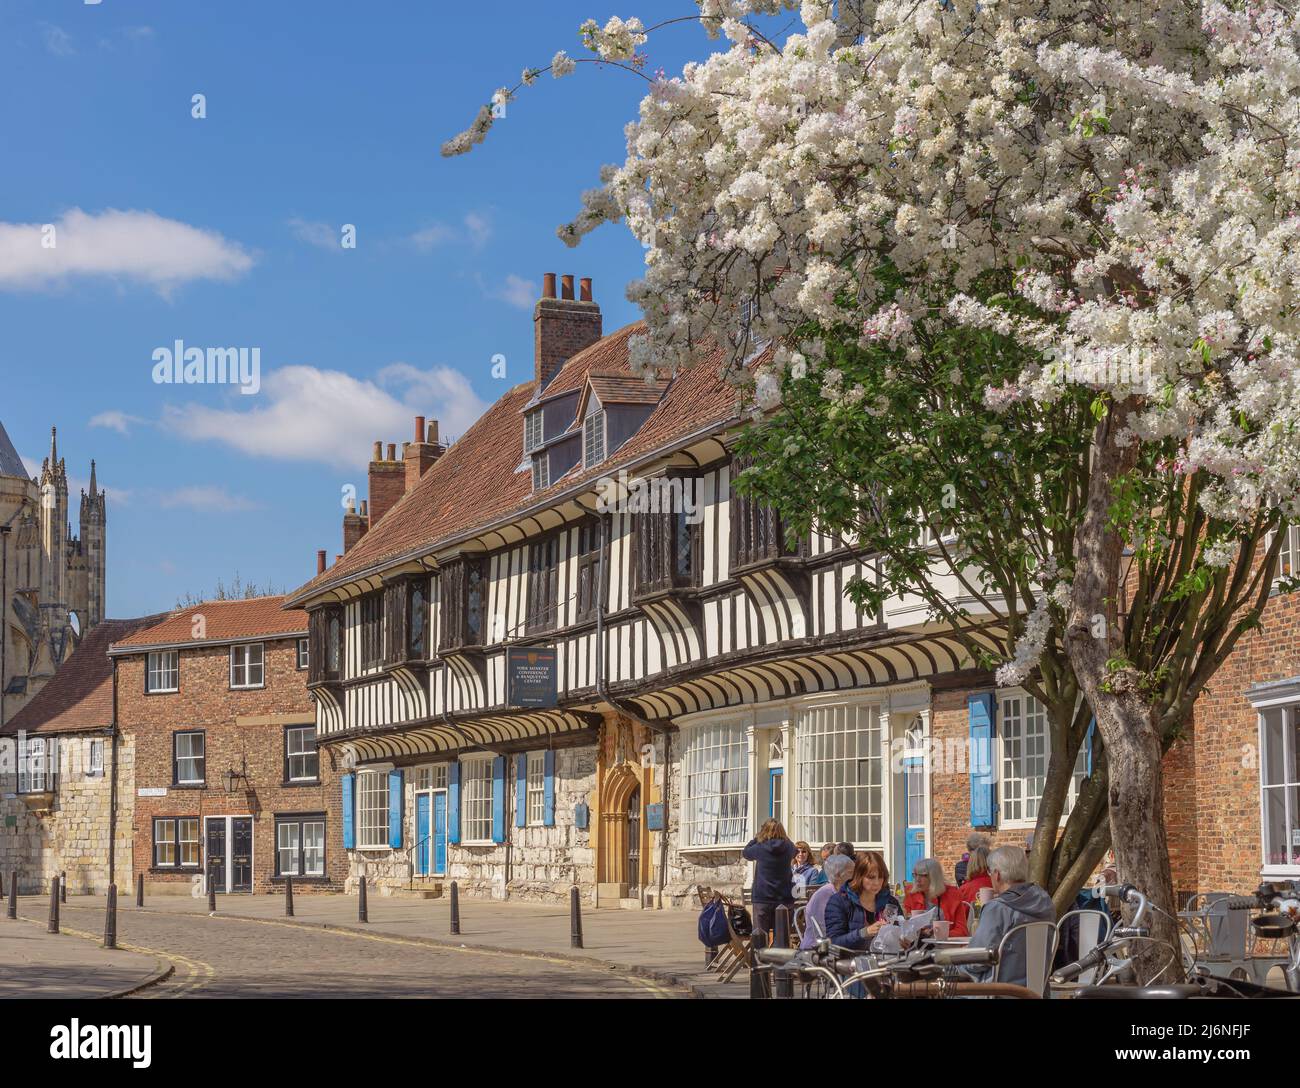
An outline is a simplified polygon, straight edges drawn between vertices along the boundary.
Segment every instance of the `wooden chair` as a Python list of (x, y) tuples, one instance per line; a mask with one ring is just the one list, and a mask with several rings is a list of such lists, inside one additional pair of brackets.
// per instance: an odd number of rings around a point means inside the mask
[(730, 982), (742, 967), (749, 969), (753, 967), (753, 957), (751, 939), (750, 935), (742, 935), (737, 932), (732, 922), (732, 909), (743, 905), (723, 896), (719, 896), (724, 905), (728, 931), (730, 939), (727, 950), (729, 962), (720, 970), (722, 982)]

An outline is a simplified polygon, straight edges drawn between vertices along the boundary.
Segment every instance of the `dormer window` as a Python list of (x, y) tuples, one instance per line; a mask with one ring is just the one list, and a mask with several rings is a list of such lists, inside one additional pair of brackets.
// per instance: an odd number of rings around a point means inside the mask
[(543, 412), (540, 408), (529, 413), (525, 416), (524, 451), (530, 453), (539, 448), (543, 441)]
[(605, 409), (599, 409), (590, 413), (583, 422), (584, 468), (590, 468), (604, 460), (606, 454)]

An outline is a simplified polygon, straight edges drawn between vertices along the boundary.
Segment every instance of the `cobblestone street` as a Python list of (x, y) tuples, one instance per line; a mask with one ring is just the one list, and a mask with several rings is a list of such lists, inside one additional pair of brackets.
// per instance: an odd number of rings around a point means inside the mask
[[(143, 999), (206, 997), (315, 998), (429, 997), (434, 998), (666, 998), (687, 996), (684, 991), (592, 963), (572, 963), (546, 956), (496, 952), (473, 948), (440, 948), (398, 936), (303, 927), (291, 921), (125, 910), (119, 912), (119, 944), (123, 949), (151, 954), (173, 964), (173, 975), (136, 995)], [(67, 904), (62, 909), (62, 925), (66, 934), (99, 940), (103, 924), (102, 906)], [(19, 916), (30, 921), (44, 921), (34, 900), (22, 902)]]

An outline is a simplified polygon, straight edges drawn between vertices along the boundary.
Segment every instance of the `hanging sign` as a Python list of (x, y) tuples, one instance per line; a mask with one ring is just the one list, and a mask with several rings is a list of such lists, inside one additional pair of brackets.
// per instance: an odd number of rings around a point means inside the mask
[(526, 708), (554, 708), (557, 704), (557, 654), (555, 648), (506, 647), (506, 664), (507, 706)]

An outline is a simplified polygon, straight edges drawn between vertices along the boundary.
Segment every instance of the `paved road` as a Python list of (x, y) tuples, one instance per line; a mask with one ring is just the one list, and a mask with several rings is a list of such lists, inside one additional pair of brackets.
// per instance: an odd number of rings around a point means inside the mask
[[(262, 997), (267, 998), (469, 997), (488, 998), (661, 998), (686, 996), (683, 992), (647, 979), (546, 957), (488, 952), (482, 949), (438, 948), (397, 936), (324, 930), (275, 921), (256, 921), (191, 914), (181, 915), (121, 910), (119, 918), (119, 946), (164, 957), (175, 965), (174, 975), (139, 994), (145, 999)], [(62, 908), (65, 931), (102, 932), (102, 910), (70, 904)]]

